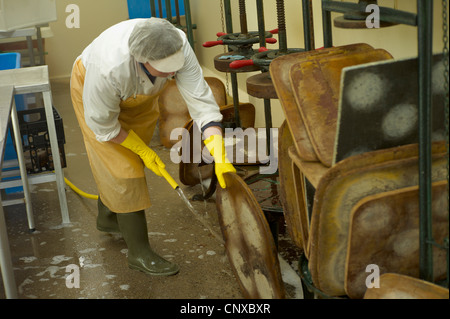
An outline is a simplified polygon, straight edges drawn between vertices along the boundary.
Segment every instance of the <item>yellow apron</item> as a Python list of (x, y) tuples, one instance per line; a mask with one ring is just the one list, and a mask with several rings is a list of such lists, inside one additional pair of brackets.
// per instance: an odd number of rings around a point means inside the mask
[[(103, 203), (112, 211), (118, 213), (127, 213), (145, 209), (151, 206), (144, 170), (145, 166), (139, 156), (122, 146), (112, 142), (100, 142), (96, 140), (95, 135), (85, 122), (83, 102), (82, 98), (85, 74), (85, 69), (80, 58), (74, 64), (71, 79), (71, 95), (74, 108), (83, 136), (92, 172), (97, 185), (99, 195)], [(119, 121), (123, 129), (127, 131), (131, 129), (148, 145), (151, 140), (159, 115), (159, 110), (157, 100), (159, 93), (151, 96), (139, 95), (135, 98), (131, 97), (120, 103)]]

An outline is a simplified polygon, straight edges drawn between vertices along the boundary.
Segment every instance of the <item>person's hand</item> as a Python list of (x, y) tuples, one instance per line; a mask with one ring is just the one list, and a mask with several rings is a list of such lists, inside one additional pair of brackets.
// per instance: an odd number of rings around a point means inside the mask
[(204, 141), (205, 146), (210, 152), (214, 159), (215, 163), (215, 172), (217, 179), (219, 183), (222, 188), (226, 188), (226, 184), (223, 175), (228, 172), (236, 172), (236, 170), (232, 164), (231, 164), (226, 155), (225, 147), (223, 139), (221, 135), (212, 135)]
[(132, 130), (129, 130), (127, 138), (126, 136), (125, 140), (119, 144), (129, 149), (135, 153), (140, 156), (146, 167), (152, 171), (159, 176), (163, 176), (159, 168), (165, 168), (165, 165), (156, 153), (142, 141), (140, 137)]

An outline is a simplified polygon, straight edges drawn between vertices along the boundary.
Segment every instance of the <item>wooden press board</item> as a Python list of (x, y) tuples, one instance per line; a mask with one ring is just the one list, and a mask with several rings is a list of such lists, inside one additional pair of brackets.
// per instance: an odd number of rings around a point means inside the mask
[(296, 246), (304, 249), (301, 231), (301, 223), (300, 218), (303, 207), (297, 208), (297, 202), (293, 199), (297, 198), (297, 191), (295, 187), (294, 177), (292, 173), (292, 161), (288, 153), (290, 147), (294, 147), (292, 136), (285, 120), (280, 128), (279, 135), (278, 169), (280, 184), (279, 193), (287, 228), (290, 235)]
[(363, 299), (445, 299), (449, 300), (449, 290), (435, 284), (426, 281), (411, 277), (394, 273), (387, 273), (380, 276), (380, 287), (378, 288), (367, 289)]
[[(367, 289), (366, 280), (369, 274), (366, 270), (367, 265), (374, 264), (378, 266), (381, 273), (390, 272), (419, 278), (419, 194), (418, 185), (366, 197), (353, 207), (350, 218), (349, 240), (347, 254), (345, 287), (347, 294), (350, 298), (363, 298)], [(440, 245), (444, 246), (444, 240), (448, 235), (447, 182), (443, 180), (432, 184), (432, 193), (433, 239)], [(444, 280), (446, 273), (446, 250), (433, 246), (433, 253), (434, 266), (433, 273), (435, 281)]]
[(282, 279), (277, 250), (268, 224), (258, 202), (244, 180), (234, 173), (225, 173), (224, 178), (227, 185), (225, 189), (218, 187), (216, 201), (219, 220), (224, 238), (227, 254), (231, 265), (245, 298), (256, 299), (280, 299), (285, 298), (285, 291)]
[[(339, 115), (333, 163), (337, 163), (343, 159), (353, 155), (365, 152), (418, 142), (418, 65), (418, 58), (376, 62), (366, 65), (348, 67), (343, 69), (341, 89), (339, 104)], [(432, 140), (444, 140), (445, 136), (444, 117), (445, 119), (443, 103), (445, 91), (443, 83), (444, 75), (444, 68), (442, 55), (434, 55), (432, 65)]]
[[(408, 146), (361, 154), (347, 159), (330, 168), (322, 178), (316, 191), (310, 230), (309, 247), (310, 252), (309, 265), (313, 281), (316, 287), (328, 294), (334, 296), (345, 295), (344, 283), (345, 279), (345, 264), (349, 231), (350, 213), (353, 206), (359, 201), (365, 197), (401, 188), (417, 185), (418, 181), (418, 156), (401, 156), (411, 154), (409, 149), (417, 149), (417, 145), (406, 145)], [(446, 175), (446, 164), (445, 153), (433, 155), (433, 181), (442, 180)], [(367, 164), (359, 168), (349, 169), (349, 162), (356, 162), (360, 159)], [(397, 158), (394, 160), (387, 160), (391, 155)]]
[(380, 49), (376, 49), (359, 52), (348, 52), (335, 56), (317, 56), (306, 61), (299, 62), (291, 66), (290, 73), (290, 79), (291, 85), (297, 104), (298, 109), (301, 115), (313, 147), (317, 156), (322, 163), (328, 167), (332, 166), (338, 116), (338, 106), (340, 90), (340, 81), (342, 69), (349, 66), (365, 64), (376, 61), (392, 59), (392, 57), (386, 50)]
[(296, 53), (278, 57), (271, 62), (269, 67), (270, 73), (274, 87), (283, 110), (296, 147), (299, 155), (303, 160), (310, 161), (318, 161), (318, 158), (312, 145), (300, 112), (297, 105), (290, 81), (290, 72), (291, 66), (302, 61), (314, 58), (320, 56), (332, 56), (344, 54), (348, 52), (365, 51), (374, 49), (370, 45), (362, 43), (358, 43), (349, 45), (318, 50)]

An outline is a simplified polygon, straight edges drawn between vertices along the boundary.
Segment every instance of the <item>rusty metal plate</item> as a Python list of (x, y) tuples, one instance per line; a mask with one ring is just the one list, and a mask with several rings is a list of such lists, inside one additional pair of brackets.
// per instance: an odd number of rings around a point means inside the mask
[[(170, 139), (170, 135), (173, 129), (184, 127), (191, 118), (187, 106), (176, 85), (176, 81), (171, 79), (160, 95), (158, 100), (160, 113), (159, 124), (159, 129), (160, 141), (165, 147), (170, 148), (179, 141)], [(215, 99), (218, 105), (222, 106), (226, 105), (226, 92), (224, 84), (219, 79), (212, 77), (205, 77), (205, 79), (212, 91)]]
[(279, 57), (273, 60), (270, 64), (270, 73), (274, 87), (281, 104), (298, 153), (303, 160), (312, 161), (319, 161), (316, 155), (309, 138), (300, 113), (291, 87), (289, 73), (291, 66), (294, 64), (309, 58), (313, 58), (318, 55), (337, 55), (349, 52), (369, 50), (373, 49), (369, 44), (353, 44), (345, 46), (291, 54)]
[[(378, 62), (365, 66), (356, 66), (343, 70), (342, 75), (343, 84), (341, 88), (340, 101), (340, 118), (341, 124), (337, 132), (335, 162), (359, 153), (418, 142), (419, 113), (418, 108), (418, 65), (417, 58)], [(431, 99), (432, 103), (432, 140), (445, 140), (445, 111), (442, 103), (445, 99), (445, 91), (443, 78), (444, 70), (444, 61), (441, 55), (434, 55), (431, 66), (433, 87)]]
[[(380, 49), (361, 52), (351, 52), (335, 56), (318, 56), (314, 59), (307, 61), (299, 62), (291, 66), (290, 73), (290, 80), (299, 111), (301, 115), (313, 147), (317, 156), (324, 165), (330, 167), (333, 162), (334, 149), (338, 116), (338, 104), (340, 93), (341, 72), (345, 67), (383, 60), (392, 59), (392, 57), (386, 50)], [(345, 126), (345, 122), (339, 124)]]
[(367, 289), (363, 299), (445, 299), (449, 300), (449, 290), (435, 284), (422, 280), (398, 274), (391, 273), (387, 273), (380, 276), (380, 287), (378, 288)]
[(226, 190), (218, 187), (216, 200), (220, 223), (225, 242), (226, 251), (231, 265), (245, 298), (254, 299), (272, 299), (285, 298), (285, 292), (280, 269), (276, 247), (268, 224), (260, 207), (253, 194), (243, 180), (236, 173), (226, 173), (224, 176), (227, 186)]
[[(191, 185), (191, 186), (199, 184), (201, 180), (205, 180), (211, 177), (213, 172), (213, 165), (206, 163), (202, 160), (199, 164), (199, 160), (194, 160), (194, 137), (193, 131), (194, 129), (193, 121), (191, 120), (183, 127), (187, 130), (189, 141), (186, 141), (186, 145), (183, 145), (180, 150), (180, 155), (183, 156), (183, 147), (187, 147), (190, 151), (189, 154), (189, 158), (186, 162), (181, 160), (179, 167), (179, 173), (180, 181), (185, 185)], [(255, 117), (255, 110), (254, 105), (247, 103), (243, 103), (239, 105), (239, 111), (241, 122), (241, 126), (245, 128), (250, 128), (254, 127)], [(220, 108), (223, 116), (223, 123), (230, 123), (234, 122), (234, 105), (227, 105)], [(234, 165), (255, 165), (260, 163), (256, 157), (256, 163), (248, 163), (248, 154), (244, 152), (244, 158), (243, 162), (232, 161)], [(203, 140), (202, 139), (200, 147), (202, 152), (204, 145)], [(233, 158), (236, 158), (237, 151), (233, 150)], [(250, 159), (254, 159), (250, 155)], [(233, 159), (229, 157), (230, 161)]]
[[(364, 198), (380, 193), (417, 185), (418, 179), (418, 156), (409, 156), (401, 158), (405, 154), (411, 154), (411, 148), (417, 150), (417, 145), (409, 145), (390, 149), (366, 153), (354, 156), (343, 161), (346, 164), (341, 167), (339, 163), (329, 169), (321, 179), (315, 194), (313, 211), (311, 221), (309, 242), (310, 248), (309, 265), (314, 285), (329, 295), (334, 296), (345, 295), (344, 285), (345, 281), (345, 262), (347, 255), (347, 251), (350, 217), (350, 213), (354, 205)], [(446, 173), (446, 165), (445, 152), (434, 153), (432, 162), (433, 182), (445, 179)], [(366, 165), (360, 168), (347, 170), (344, 168), (349, 161), (358, 161), (360, 156)], [(395, 156), (396, 160), (383, 161), (391, 156)], [(438, 143), (436, 149), (442, 150), (442, 143)], [(386, 157), (384, 153), (393, 153)], [(369, 156), (372, 162), (368, 161)]]
[[(349, 298), (363, 298), (366, 291), (367, 265), (374, 264), (378, 266), (381, 274), (388, 272), (419, 278), (419, 193), (418, 186), (414, 186), (366, 197), (356, 204), (352, 210), (350, 218), (349, 241), (346, 270), (345, 288)], [(444, 239), (448, 237), (447, 182), (443, 180), (432, 184), (432, 227), (433, 237), (437, 244), (444, 246)], [(446, 278), (446, 250), (433, 246), (434, 283)]]

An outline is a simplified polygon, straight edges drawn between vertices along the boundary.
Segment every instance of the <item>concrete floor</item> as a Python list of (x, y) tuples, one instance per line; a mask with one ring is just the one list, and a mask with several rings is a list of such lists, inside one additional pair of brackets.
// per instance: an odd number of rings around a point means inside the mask
[[(71, 224), (62, 226), (59, 204), (55, 183), (46, 183), (32, 186), (32, 200), (36, 229), (34, 233), (29, 233), (24, 205), (5, 206), (5, 214), (18, 293), (21, 299), (169, 299), (238, 299), (243, 297), (227, 258), (219, 225), (214, 197), (205, 202), (191, 202), (197, 213), (190, 212), (184, 203), (166, 181), (147, 171), (147, 175), (153, 206), (146, 211), (150, 243), (159, 254), (180, 265), (180, 271), (176, 276), (164, 277), (150, 276), (128, 268), (126, 258), (127, 248), (121, 236), (99, 232), (95, 226), (97, 211), (97, 201), (81, 197), (67, 186), (66, 191)], [(87, 193), (96, 194), (96, 187), (91, 173), (82, 138), (70, 100), (68, 80), (52, 81), (52, 91), (54, 104), (63, 118), (66, 141), (65, 147), (67, 166), (64, 170), (65, 176), (74, 184)], [(302, 298), (302, 291), (295, 270), (295, 251), (285, 234), (280, 233), (280, 255), (290, 256), (281, 262), (286, 285), (292, 298)], [(179, 182), (177, 166), (170, 161), (169, 150), (160, 144), (156, 133), (150, 146), (160, 155), (166, 164), (168, 172)], [(68, 265), (77, 265), (80, 270), (80, 287), (67, 288), (66, 278), (71, 272)], [(179, 183), (188, 198), (201, 192), (201, 186), (188, 187)], [(2, 281), (0, 277), (0, 298), (5, 298)]]

